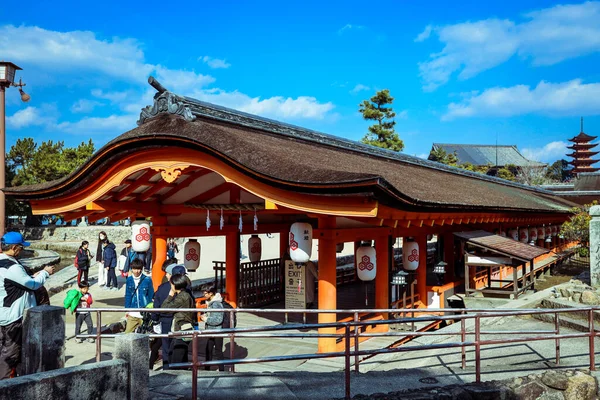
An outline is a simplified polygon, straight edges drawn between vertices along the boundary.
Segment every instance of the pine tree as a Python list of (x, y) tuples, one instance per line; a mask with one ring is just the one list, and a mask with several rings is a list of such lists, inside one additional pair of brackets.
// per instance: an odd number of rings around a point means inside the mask
[(377, 121), (377, 123), (368, 128), (369, 132), (361, 140), (361, 142), (367, 144), (396, 151), (403, 151), (404, 144), (395, 131), (394, 127), (396, 123), (393, 119), (396, 115), (391, 106), (393, 102), (394, 98), (390, 96), (389, 90), (385, 89), (377, 92), (370, 100), (365, 100), (359, 106), (359, 110), (365, 120)]

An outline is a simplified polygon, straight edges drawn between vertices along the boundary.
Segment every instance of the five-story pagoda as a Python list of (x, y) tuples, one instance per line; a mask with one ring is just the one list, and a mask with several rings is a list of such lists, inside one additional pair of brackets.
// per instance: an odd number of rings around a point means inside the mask
[(591, 166), (600, 160), (596, 159), (591, 158), (600, 152), (591, 150), (598, 145), (589, 142), (596, 139), (598, 136), (590, 136), (583, 132), (583, 118), (581, 118), (581, 130), (579, 134), (568, 141), (575, 143), (567, 148), (574, 150), (573, 152), (566, 155), (575, 159), (568, 163), (574, 166), (572, 173), (576, 174), (584, 172), (597, 172), (600, 168), (595, 168)]

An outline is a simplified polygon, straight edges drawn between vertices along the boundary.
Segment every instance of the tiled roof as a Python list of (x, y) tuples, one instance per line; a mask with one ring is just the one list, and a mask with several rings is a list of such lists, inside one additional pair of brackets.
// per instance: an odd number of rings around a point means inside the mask
[(466, 144), (451, 144), (433, 143), (433, 149), (442, 149), (449, 154), (455, 153), (458, 159), (460, 164), (469, 163), (478, 166), (492, 165), (493, 166), (503, 166), (511, 164), (519, 167), (528, 166), (544, 166), (545, 164), (535, 161), (528, 160), (520, 153), (515, 145), (488, 145)]
[(517, 258), (526, 261), (530, 261), (541, 255), (549, 253), (552, 251), (537, 246), (524, 243), (505, 237), (481, 230), (477, 231), (461, 232), (453, 233), (456, 236), (467, 241), (467, 242), (507, 256)]

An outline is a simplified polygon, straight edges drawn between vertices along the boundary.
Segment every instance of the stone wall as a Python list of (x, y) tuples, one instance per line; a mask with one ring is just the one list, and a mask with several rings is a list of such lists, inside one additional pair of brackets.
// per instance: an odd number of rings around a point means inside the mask
[(0, 389), (1, 397), (7, 399), (128, 399), (128, 380), (123, 377), (128, 377), (128, 363), (123, 360), (111, 360), (97, 363), (65, 368), (57, 370), (29, 375), (6, 380), (0, 381)]
[(119, 226), (90, 226), (84, 227), (68, 226), (64, 227), (46, 226), (41, 227), (27, 227), (20, 230), (26, 240), (36, 240), (55, 243), (58, 242), (81, 242), (83, 239), (89, 241), (91, 245), (90, 248), (95, 248), (98, 238), (99, 232), (104, 231), (107, 233), (109, 240), (118, 244), (122, 244), (126, 240), (131, 238), (131, 227)]

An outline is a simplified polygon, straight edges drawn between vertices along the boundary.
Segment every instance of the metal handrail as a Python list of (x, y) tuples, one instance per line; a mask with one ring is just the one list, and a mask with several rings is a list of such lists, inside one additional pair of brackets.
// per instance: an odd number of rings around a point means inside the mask
[[(556, 364), (560, 365), (560, 340), (567, 339), (589, 337), (590, 369), (595, 371), (594, 338), (600, 335), (594, 328), (594, 311), (600, 311), (600, 306), (562, 309), (411, 309), (307, 310), (273, 309), (211, 309), (210, 312), (228, 312), (232, 321), (234, 313), (266, 313), (318, 314), (323, 313), (354, 314), (353, 320), (344, 322), (316, 323), (288, 323), (284, 325), (221, 329), (212, 329), (172, 332), (168, 334), (152, 334), (148, 337), (192, 338), (192, 363), (169, 364), (171, 368), (192, 368), (192, 398), (197, 395), (197, 373), (199, 367), (229, 365), (235, 373), (235, 365), (252, 363), (339, 357), (345, 357), (345, 370), (346, 398), (350, 398), (350, 357), (355, 356), (355, 371), (359, 372), (359, 357), (390, 353), (460, 347), (461, 353), (462, 369), (466, 368), (466, 347), (475, 347), (475, 367), (476, 383), (481, 381), (481, 346), (545, 340), (555, 340)], [(235, 338), (267, 338), (303, 337), (345, 338), (345, 350), (336, 352), (261, 357), (257, 358), (234, 359)], [(485, 318), (506, 317), (542, 314), (554, 314), (555, 330), (519, 331), (481, 331), (481, 320)], [(387, 337), (412, 338), (424, 336), (446, 336), (450, 337), (460, 335), (460, 341), (448, 343), (364, 350), (359, 349), (360, 338), (375, 337)], [(390, 332), (360, 332), (359, 327), (403, 323), (428, 322), (442, 322), (445, 321), (461, 322), (461, 331), (447, 332), (394, 331)], [(230, 359), (198, 362), (198, 340), (201, 336), (230, 338)], [(101, 314), (108, 312), (156, 312), (165, 313), (188, 312), (203, 312), (196, 308), (184, 309), (163, 309), (133, 308), (127, 309), (105, 308), (89, 308), (86, 312), (96, 312), (98, 327), (96, 334), (76, 335), (82, 338), (96, 338), (96, 359), (100, 362), (101, 339), (119, 336), (116, 334), (100, 334)], [(589, 332), (560, 334), (560, 313), (587, 313)], [(391, 319), (359, 321), (358, 314), (371, 313), (425, 314), (438, 313), (453, 315), (432, 315)], [(344, 333), (283, 333), (292, 330), (319, 329), (330, 328), (343, 329)], [(510, 335), (534, 335), (532, 336), (482, 340), (481, 335)], [(465, 323), (469, 320), (474, 320), (474, 331), (468, 330)], [(351, 350), (351, 338), (354, 338), (354, 350)], [(467, 335), (474, 335), (473, 340), (467, 340)]]

